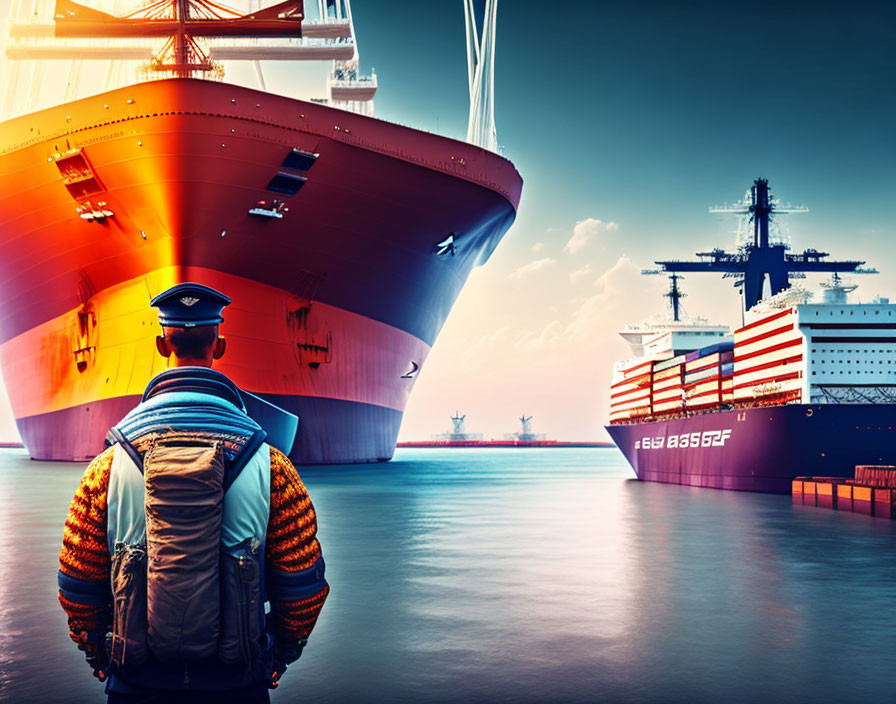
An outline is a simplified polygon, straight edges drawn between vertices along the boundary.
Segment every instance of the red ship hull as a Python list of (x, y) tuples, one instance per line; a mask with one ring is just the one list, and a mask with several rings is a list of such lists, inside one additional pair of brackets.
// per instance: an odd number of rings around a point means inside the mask
[[(510, 162), (478, 147), (327, 107), (214, 82), (174, 79), (132, 86), (0, 124), (0, 311), (0, 364), (20, 433), (33, 458), (83, 461), (101, 449), (104, 432), (135, 404), (149, 379), (167, 365), (154, 351), (153, 337), (160, 332), (148, 299), (171, 285), (191, 279), (220, 289), (234, 298), (222, 328), (229, 347), (218, 368), (239, 385), (301, 416), (293, 458), (306, 463), (368, 462), (391, 458), (405, 404), (417, 374), (472, 267), (488, 257), (514, 219), (522, 181)], [(295, 150), (319, 156), (306, 169), (290, 172), (288, 157)], [(294, 195), (269, 190), (285, 170), (289, 184), (305, 179)], [(271, 214), (274, 198), (287, 207), (276, 217), (249, 214), (256, 207)]]

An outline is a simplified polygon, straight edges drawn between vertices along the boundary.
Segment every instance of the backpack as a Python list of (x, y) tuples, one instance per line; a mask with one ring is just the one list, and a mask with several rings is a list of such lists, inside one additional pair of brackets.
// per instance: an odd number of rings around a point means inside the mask
[[(115, 427), (109, 437), (117, 443), (109, 485), (109, 538), (114, 541), (111, 560), (111, 584), (113, 596), (113, 624), (107, 639), (107, 652), (115, 670), (137, 685), (144, 681), (156, 687), (223, 689), (252, 682), (264, 664), (269, 646), (264, 633), (263, 544), (268, 508), (248, 505), (266, 488), (269, 496), (269, 459), (257, 457), (266, 437), (262, 429), (247, 437), (174, 430), (146, 435), (133, 444)], [(251, 461), (261, 482), (249, 474), (233, 494), (229, 493)], [(263, 489), (263, 463), (267, 466), (267, 485)]]

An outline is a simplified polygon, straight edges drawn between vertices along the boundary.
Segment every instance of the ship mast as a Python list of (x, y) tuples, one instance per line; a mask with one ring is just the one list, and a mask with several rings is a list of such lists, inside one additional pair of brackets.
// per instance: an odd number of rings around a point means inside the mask
[(688, 295), (682, 292), (678, 285), (679, 280), (685, 278), (679, 274), (673, 273), (670, 277), (670, 291), (664, 295), (669, 299), (672, 310), (674, 322), (680, 322), (680, 300)]
[(190, 4), (189, 0), (173, 0), (176, 4), (176, 16), (178, 20), (178, 31), (174, 38), (175, 46), (175, 64), (174, 73), (180, 77), (188, 77), (191, 75), (190, 66), (190, 60), (194, 57), (190, 56), (189, 36), (187, 32), (187, 24), (190, 19)]
[[(680, 300), (688, 296), (682, 291), (679, 285), (679, 281), (684, 280), (685, 277), (676, 273), (672, 273), (669, 277), (670, 284), (669, 291), (662, 295), (669, 300), (669, 305), (672, 315), (672, 322), (681, 322), (681, 315), (683, 311)], [(642, 269), (641, 275), (663, 275), (667, 273), (665, 270), (653, 269)]]
[(789, 245), (771, 240), (770, 225), (775, 214), (808, 212), (808, 208), (781, 205), (771, 195), (767, 180), (761, 178), (755, 180), (747, 199), (735, 204), (711, 208), (709, 212), (734, 214), (746, 218), (752, 226), (752, 238), (732, 254), (720, 248), (698, 253), (699, 261), (668, 260), (655, 262), (662, 272), (717, 272), (736, 279), (735, 285), (742, 287), (745, 310), (749, 310), (761, 300), (766, 281), (773, 296), (791, 287), (790, 278), (799, 278), (807, 273), (831, 272), (878, 273), (875, 269), (863, 268), (864, 261), (826, 261), (830, 254), (809, 248), (800, 254), (788, 254)]

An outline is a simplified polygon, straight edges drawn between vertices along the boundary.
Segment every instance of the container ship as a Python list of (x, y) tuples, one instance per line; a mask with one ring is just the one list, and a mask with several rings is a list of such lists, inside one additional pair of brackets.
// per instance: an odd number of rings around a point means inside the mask
[[(220, 330), (227, 339), (227, 354), (216, 366), (242, 388), (300, 416), (292, 458), (300, 463), (349, 463), (387, 460), (392, 456), (404, 407), (421, 367), (472, 267), (485, 262), (515, 218), (523, 181), (510, 161), (497, 154), (489, 86), (494, 58), (494, 1), (481, 21), (467, 8), (471, 117), (467, 143), (372, 118), (376, 77), (361, 75), (350, 0), (319, 0), (310, 19), (301, 0), (235, 10), (206, 0), (166, 0), (123, 10), (125, 1), (92, 6), (61, 0), (54, 5), (13, 1), (5, 59), (5, 109), (20, 113), (0, 123), (0, 362), (19, 433), (33, 459), (87, 460), (101, 450), (106, 430), (138, 402), (148, 381), (168, 364), (154, 353), (154, 338), (160, 331), (149, 299), (178, 282), (198, 281), (233, 297)], [(275, 61), (295, 61), (291, 66), (324, 66), (328, 98), (304, 100), (267, 91), (263, 69)], [(255, 88), (224, 81), (229, 66), (254, 68)], [(49, 88), (65, 89), (61, 103), (39, 109), (49, 93), (47, 66), (54, 67)]]
[[(610, 422), (606, 429), (640, 479), (720, 489), (789, 493), (794, 476), (851, 476), (856, 465), (894, 464), (896, 457), (896, 306), (879, 297), (870, 303), (849, 303), (848, 296), (856, 287), (841, 280), (840, 272), (877, 273), (859, 261), (830, 261), (827, 254), (813, 249), (794, 255), (770, 226), (775, 212), (803, 212), (782, 206), (770, 196), (767, 180), (758, 179), (743, 202), (714, 211), (740, 214), (751, 233), (733, 254), (716, 249), (691, 262), (675, 260), (656, 263), (661, 268), (644, 273), (671, 273), (671, 315), (669, 321), (628, 327), (620, 333), (630, 344), (635, 358), (615, 364), (610, 401)], [(742, 289), (746, 311), (742, 326), (734, 330), (702, 320), (685, 320), (681, 314), (680, 272), (722, 272), (733, 276)], [(790, 278), (805, 273), (832, 272), (820, 301), (804, 289), (790, 285)]]

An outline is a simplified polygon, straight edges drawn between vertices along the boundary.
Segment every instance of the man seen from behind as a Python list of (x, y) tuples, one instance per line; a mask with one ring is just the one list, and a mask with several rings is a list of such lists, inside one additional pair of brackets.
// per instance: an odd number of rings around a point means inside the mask
[(74, 497), (65, 525), (58, 577), (60, 602), (68, 617), (70, 633), (100, 681), (105, 681), (109, 703), (266, 702), (287, 665), (298, 659), (328, 594), (314, 508), (298, 473), (284, 453), (272, 446), (260, 425), (247, 415), (240, 391), (228, 377), (210, 368), (225, 352), (225, 341), (217, 332), (228, 297), (208, 287), (188, 282), (169, 289), (150, 303), (158, 308), (163, 333), (157, 340), (158, 353), (169, 359), (169, 368), (151, 380), (139, 405), (109, 431), (108, 446), (86, 469)]

